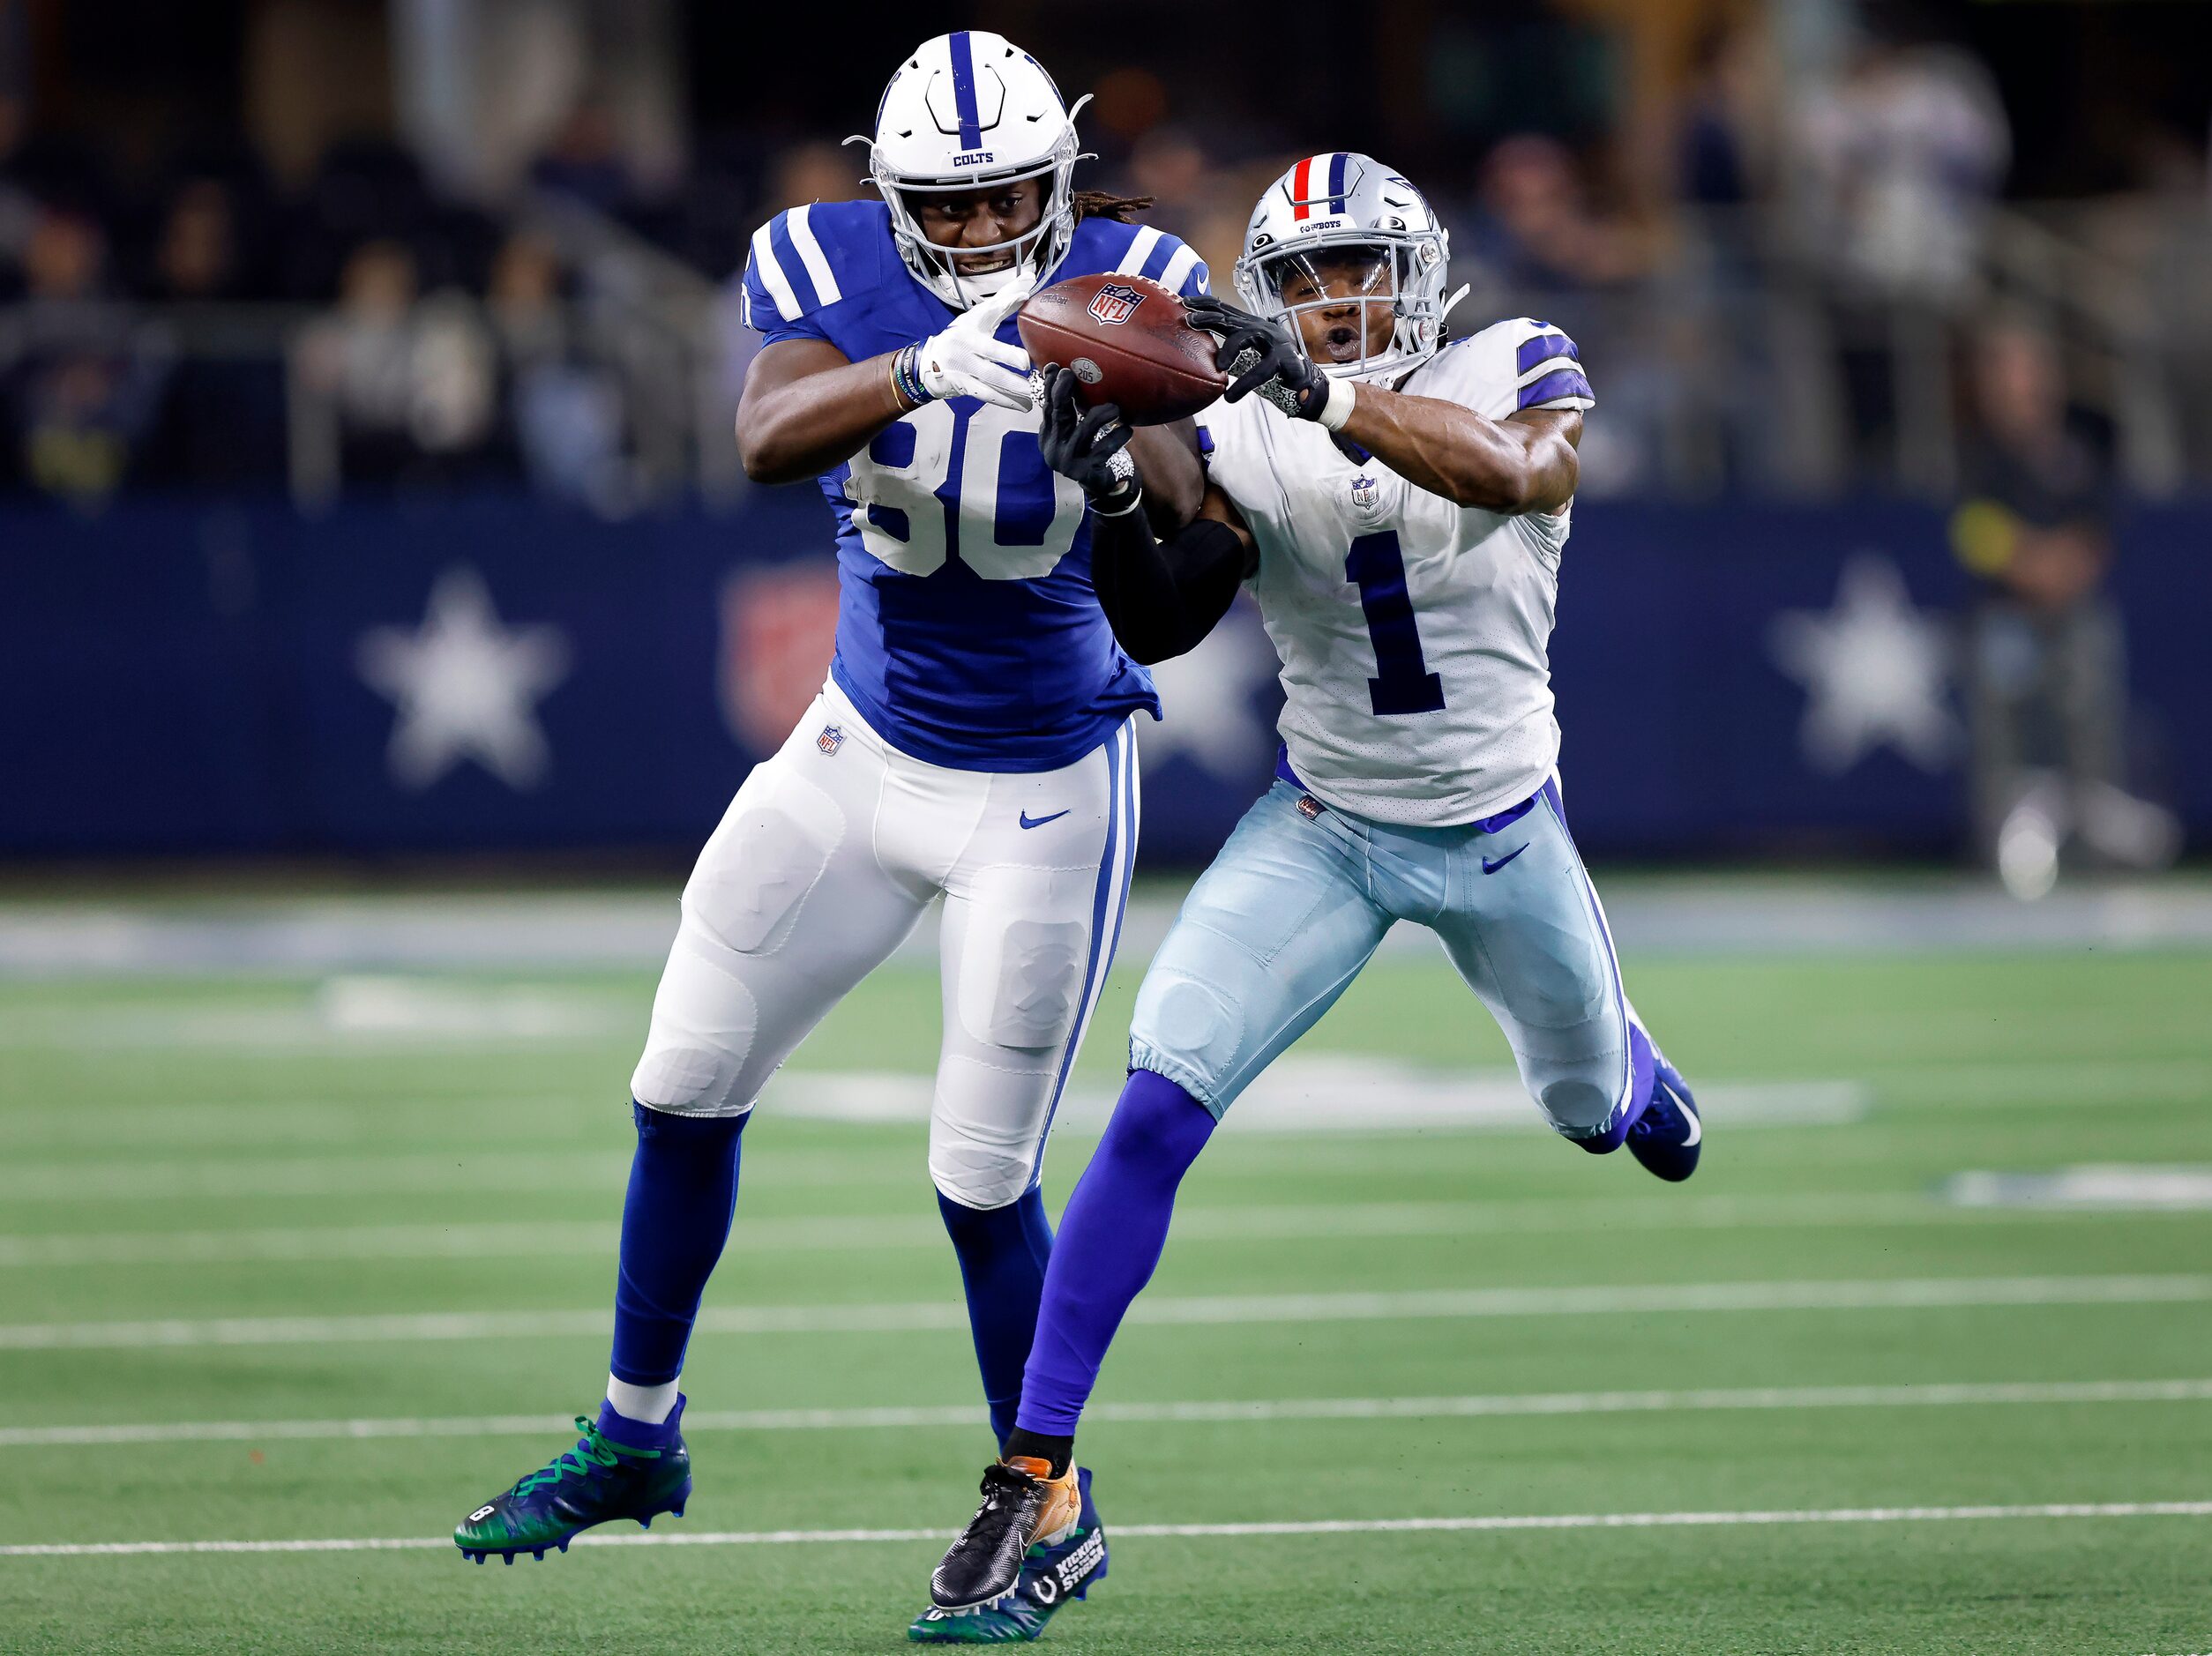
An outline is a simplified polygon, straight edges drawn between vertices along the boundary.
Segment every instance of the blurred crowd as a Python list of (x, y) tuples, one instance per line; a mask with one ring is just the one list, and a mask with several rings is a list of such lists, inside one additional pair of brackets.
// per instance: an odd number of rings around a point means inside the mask
[[(798, 134), (700, 140), (683, 177), (644, 179), (627, 163), (609, 114), (586, 101), (555, 131), (512, 198), (492, 206), (442, 196), (415, 157), (388, 139), (338, 145), (306, 180), (281, 189), (244, 148), (178, 158), (153, 181), (122, 184), (97, 148), (27, 131), (0, 103), (0, 489), (94, 504), (120, 489), (269, 489), (314, 500), (344, 490), (521, 485), (616, 512), (721, 476), (727, 421), (751, 345), (726, 302), (753, 227), (781, 206), (861, 195), (859, 152)], [(1823, 490), (1872, 482), (1938, 495), (1955, 487), (1976, 437), (1974, 325), (2007, 280), (1991, 233), (2012, 146), (2003, 105), (1984, 67), (1953, 47), (1868, 34), (1815, 92), (1785, 94), (1764, 29), (1713, 28), (1649, 131), (1491, 132), (1424, 184), (1453, 233), (1454, 279), (1472, 284), (1461, 324), (1517, 310), (1556, 319), (1582, 339), (1607, 415), (1592, 427), (1586, 471), (1593, 490), (1707, 493), (1726, 489)], [(1175, 104), (1164, 84), (1140, 68), (1103, 76), (1083, 131), (1098, 156), (1085, 181), (1156, 198), (1153, 216), (1195, 243), (1225, 284), (1252, 200), (1290, 157), (1329, 136)], [(2124, 327), (2066, 313), (2102, 302), (2089, 294), (2026, 292), (2011, 307), (2069, 346), (2059, 369), (2085, 406), (2111, 405), (2129, 368)], [(2191, 462), (2189, 418), (2175, 416), (2168, 470)]]
[[(1869, 31), (1813, 84), (1785, 84), (1767, 31), (1751, 21), (1709, 30), (1659, 106), (1517, 123), (1507, 87), (1445, 163), (1407, 164), (1451, 229), (1462, 329), (1516, 311), (1556, 320), (1581, 340), (1601, 402), (1584, 439), (1583, 491), (1685, 495), (1895, 489), (1957, 503), (1952, 540), (1976, 587), (1962, 660), (1975, 736), (1977, 816), (1983, 848), (2021, 890), (2036, 890), (2065, 855), (2150, 867), (2174, 854), (2173, 821), (2129, 794), (2124, 631), (2106, 591), (2119, 496), (2212, 476), (2212, 244), (2199, 148), (2169, 144), (2113, 212), (2093, 205), (2060, 228), (2003, 199), (2015, 138), (1988, 69), (1952, 45)], [(773, 129), (699, 139), (681, 175), (631, 165), (609, 112), (586, 99), (561, 122), (504, 199), (463, 201), (435, 187), (422, 161), (391, 139), (341, 142), (288, 184), (242, 145), (200, 152), (128, 175), (96, 145), (32, 131), (0, 86), (0, 494), (94, 509), (120, 492), (258, 494), (316, 506), (342, 493), (527, 488), (611, 517), (684, 495), (741, 491), (727, 432), (757, 338), (740, 323), (736, 286), (753, 228), (781, 208), (863, 195), (862, 153), (821, 135)], [(1090, 185), (1154, 199), (1149, 215), (1199, 248), (1226, 289), (1254, 199), (1297, 155), (1340, 138), (1231, 106), (1181, 108), (1162, 78), (1129, 66), (1102, 76), (1083, 123)], [(1470, 74), (1440, 41), (1432, 99), (1447, 129)], [(1549, 85), (1572, 81), (1572, 51), (1534, 61)]]
[[(441, 198), (405, 150), (379, 141), (335, 147), (303, 189), (281, 192), (250, 152), (188, 157), (152, 189), (122, 189), (87, 146), (26, 141), (0, 151), (0, 488), (93, 503), (122, 489), (280, 491), (295, 480), (297, 447), (315, 436), (301, 404), (328, 414), (338, 475), (348, 489), (531, 481), (550, 492), (619, 499), (625, 402), (617, 377), (576, 334), (575, 272), (547, 235), (488, 210)], [(588, 171), (564, 176), (557, 152), (545, 160), (548, 176), (586, 189)]]

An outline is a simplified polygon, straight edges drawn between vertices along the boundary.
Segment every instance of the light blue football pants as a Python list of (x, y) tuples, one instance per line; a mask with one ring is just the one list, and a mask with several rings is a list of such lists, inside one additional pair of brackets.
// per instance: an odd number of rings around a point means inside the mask
[(1365, 965), (1394, 921), (1408, 920), (1436, 931), (1452, 964), (1508, 1035), (1524, 1085), (1559, 1133), (1580, 1139), (1604, 1133), (1636, 1105), (1628, 1029), (1633, 1018), (1601, 906), (1566, 828), (1555, 780), (1523, 806), (1463, 827), (1424, 828), (1389, 825), (1322, 806), (1295, 784), (1281, 780), (1250, 809), (1191, 893), (1144, 979), (1132, 1020), (1131, 1065), (1165, 1076), (1220, 1117), (1244, 1088), (1327, 1011)]

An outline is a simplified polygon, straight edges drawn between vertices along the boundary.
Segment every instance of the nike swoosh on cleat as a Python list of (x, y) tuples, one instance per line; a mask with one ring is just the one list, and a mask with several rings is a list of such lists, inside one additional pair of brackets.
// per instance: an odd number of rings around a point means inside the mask
[(1482, 870), (1484, 875), (1493, 874), (1502, 869), (1520, 855), (1528, 848), (1528, 841), (1505, 856), (1493, 862), (1486, 856), (1482, 859)]
[(1032, 819), (1025, 810), (1020, 815), (1020, 827), (1025, 830), (1038, 828), (1069, 814), (1070, 810), (1066, 809), (1044, 817)]
[(1688, 1122), (1690, 1131), (1680, 1147), (1686, 1148), (1697, 1146), (1701, 1139), (1701, 1118), (1694, 1109), (1683, 1107), (1682, 1113)]

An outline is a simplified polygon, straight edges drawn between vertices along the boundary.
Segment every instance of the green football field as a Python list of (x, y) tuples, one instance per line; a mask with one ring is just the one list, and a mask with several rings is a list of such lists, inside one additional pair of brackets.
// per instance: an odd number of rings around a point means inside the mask
[[(2059, 945), (1997, 952), (1653, 954), (1630, 961), (1631, 993), (1710, 1105), (1705, 1166), (1680, 1189), (1573, 1151), (1512, 1111), (1421, 1116), (1461, 1078), (1495, 1103), (1509, 1059), (1494, 1028), (1439, 960), (1396, 953), (1379, 962), (1303, 1048), (1267, 1120), (1231, 1118), (1186, 1185), (1165, 1264), (1110, 1359), (1082, 1443), (1113, 1544), (1111, 1577), (1050, 1627), (1065, 1652), (2181, 1652), (2212, 1647), (2212, 954)], [(952, 1256), (939, 1230), (912, 1102), (938, 1039), (935, 973), (895, 965), (863, 988), (802, 1050), (747, 1138), (738, 1219), (687, 1374), (697, 1488), (687, 1517), (510, 1569), (465, 1565), (445, 1538), (455, 1519), (558, 1450), (603, 1383), (616, 1227), (630, 1137), (624, 1091), (653, 986), (650, 971), (0, 979), (0, 1650), (894, 1652), (988, 1453)], [(1094, 1101), (1114, 1087), (1141, 951), (1117, 967), (1078, 1078)], [(1056, 1138), (1045, 1181), (1056, 1209), (1095, 1140), (1095, 1101)]]

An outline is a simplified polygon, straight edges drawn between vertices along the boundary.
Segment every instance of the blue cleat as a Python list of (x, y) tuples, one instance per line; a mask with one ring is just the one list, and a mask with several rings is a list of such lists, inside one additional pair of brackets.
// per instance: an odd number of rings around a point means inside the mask
[(1680, 1182), (1691, 1177), (1698, 1166), (1702, 1137), (1701, 1120), (1693, 1097), (1679, 1072), (1668, 1063), (1653, 1046), (1654, 1087), (1644, 1112), (1627, 1130), (1626, 1144), (1637, 1160), (1650, 1173), (1668, 1182)]
[(677, 1428), (684, 1404), (681, 1399), (663, 1428), (642, 1428), (657, 1440), (648, 1446), (619, 1442), (607, 1435), (610, 1420), (621, 1430), (621, 1417), (604, 1413), (599, 1423), (579, 1415), (574, 1422), (583, 1436), (576, 1445), (468, 1516), (454, 1530), (454, 1541), (463, 1555), (482, 1565), (489, 1555), (499, 1555), (509, 1566), (522, 1551), (542, 1562), (549, 1548), (564, 1553), (573, 1537), (588, 1527), (618, 1518), (632, 1518), (646, 1528), (661, 1511), (682, 1517), (691, 1489), (688, 1450)]
[(1081, 1512), (1074, 1526), (1056, 1542), (1034, 1544), (1023, 1557), (1016, 1587), (992, 1603), (958, 1610), (931, 1606), (909, 1626), (908, 1637), (913, 1642), (949, 1644), (1028, 1642), (1039, 1638), (1051, 1617), (1068, 1600), (1087, 1598), (1088, 1586), (1106, 1575), (1109, 1563), (1105, 1535), (1091, 1496), (1091, 1471), (1077, 1468)]

